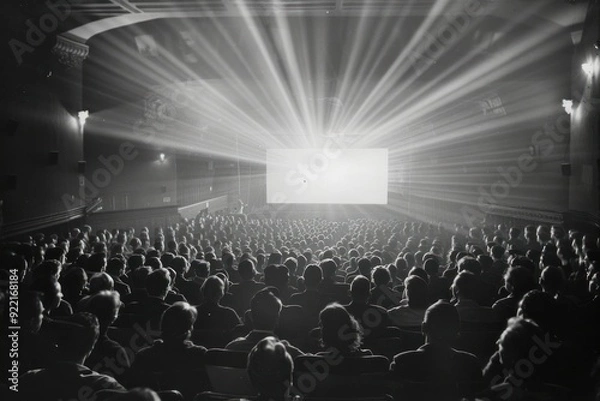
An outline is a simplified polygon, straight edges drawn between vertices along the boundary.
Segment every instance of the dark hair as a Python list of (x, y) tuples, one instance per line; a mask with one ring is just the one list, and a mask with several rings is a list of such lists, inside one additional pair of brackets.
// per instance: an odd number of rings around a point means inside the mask
[(195, 259), (190, 263), (190, 267), (194, 273), (196, 277), (207, 278), (210, 274), (210, 263), (204, 260), (200, 259)]
[(475, 299), (477, 295), (478, 281), (475, 275), (468, 271), (463, 271), (458, 274), (455, 278), (453, 283), (453, 287), (455, 294), (458, 298), (462, 298), (471, 300)]
[(255, 267), (253, 261), (250, 259), (246, 259), (242, 261), (241, 261), (238, 266), (238, 272), (240, 276), (243, 280), (251, 280), (254, 276), (256, 273)]
[(100, 291), (89, 298), (85, 304), (84, 309), (85, 312), (90, 312), (98, 318), (101, 332), (105, 332), (112, 323), (116, 320), (121, 304), (119, 292), (113, 291)]
[(556, 302), (550, 294), (537, 290), (533, 290), (526, 293), (521, 300), (519, 304), (519, 316), (523, 318), (532, 320), (541, 328), (548, 332), (554, 332), (556, 320)]
[(363, 302), (367, 301), (369, 298), (371, 285), (369, 279), (361, 275), (354, 277), (350, 287), (351, 296), (354, 301)]
[(197, 317), (197, 309), (186, 302), (176, 302), (163, 313), (161, 320), (161, 325), (162, 339), (166, 341), (183, 341), (188, 339), (190, 335)]
[(173, 268), (179, 276), (186, 274), (188, 270), (189, 266), (187, 260), (182, 256), (177, 256), (172, 259), (168, 265), (168, 266)]
[(106, 262), (107, 256), (103, 251), (98, 253), (91, 254), (89, 258), (87, 259), (85, 269), (91, 272), (102, 272), (106, 266)]
[(373, 281), (376, 286), (386, 285), (391, 282), (391, 277), (390, 273), (387, 268), (380, 266), (378, 266), (373, 270), (372, 275)]
[(61, 332), (61, 336), (57, 336), (57, 348), (61, 356), (68, 361), (74, 361), (79, 360), (88, 356), (92, 350), (99, 336), (100, 330), (99, 322), (96, 316), (87, 312), (80, 312), (69, 317), (57, 324), (64, 328)]
[(332, 279), (335, 275), (337, 269), (337, 265), (333, 259), (329, 258), (330, 259), (325, 259), (320, 262), (319, 265), (321, 267), (324, 279)]
[(108, 274), (118, 276), (123, 274), (125, 269), (125, 263), (122, 258), (113, 257), (108, 261), (107, 265), (106, 270)]
[(505, 275), (505, 281), (507, 285), (507, 289), (512, 293), (517, 296), (522, 296), (530, 290), (534, 289), (535, 285), (534, 277), (532, 273), (528, 268), (518, 266), (516, 267), (510, 267), (507, 271)]
[(444, 343), (451, 343), (456, 337), (459, 331), (460, 325), (460, 320), (458, 312), (455, 307), (446, 301), (439, 300), (426, 309), (422, 327), (424, 334), (426, 334), (429, 340), (438, 341)]
[(262, 397), (270, 399), (279, 399), (285, 394), (292, 380), (292, 374), (294, 366), (292, 358), (287, 351), (285, 345), (274, 337), (266, 337), (257, 343), (248, 355), (247, 370), (251, 384)]
[(146, 288), (149, 296), (163, 297), (163, 298), (167, 295), (169, 287), (171, 283), (171, 279), (169, 273), (166, 269), (162, 268), (153, 271), (147, 276), (146, 281)]
[(326, 347), (332, 347), (344, 354), (353, 352), (359, 350), (362, 339), (362, 330), (359, 324), (353, 316), (349, 314), (347, 310), (342, 305), (334, 303), (325, 307), (319, 314), (319, 318), (321, 329), (321, 337), (322, 345)]
[(203, 297), (205, 301), (219, 302), (224, 294), (224, 289), (225, 285), (221, 278), (214, 276), (209, 276), (202, 285), (201, 290)]
[(272, 292), (270, 288), (265, 288), (255, 294), (252, 298), (250, 308), (253, 325), (255, 329), (268, 330), (273, 330), (277, 325), (282, 307), (282, 303)]
[(311, 265), (306, 266), (303, 276), (305, 281), (306, 288), (316, 288), (322, 280), (323, 276), (321, 268), (317, 265), (313, 264), (309, 264)]
[(420, 277), (415, 275), (410, 275), (405, 281), (406, 294), (408, 302), (409, 307), (416, 309), (425, 309), (428, 305), (428, 287), (427, 282)]
[(473, 257), (469, 256), (465, 256), (459, 260), (457, 264), (458, 272), (467, 271), (472, 273), (477, 276), (481, 275), (482, 269), (481, 265), (478, 260)]

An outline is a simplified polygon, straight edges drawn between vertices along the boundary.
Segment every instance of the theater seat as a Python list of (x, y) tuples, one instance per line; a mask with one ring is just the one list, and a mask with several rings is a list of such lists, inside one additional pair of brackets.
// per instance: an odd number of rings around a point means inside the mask
[[(210, 392), (206, 392), (197, 395), (194, 399), (194, 401), (251, 401), (256, 400), (257, 396), (245, 396), (240, 398), (230, 394), (225, 394)], [(358, 398), (354, 397), (333, 398), (313, 397), (306, 397), (301, 400), (306, 401), (393, 401), (393, 397), (386, 395), (381, 396), (363, 397)]]
[(347, 357), (337, 356), (331, 358), (322, 356), (304, 355), (294, 359), (294, 382), (297, 392), (310, 397), (356, 397), (381, 396), (387, 393), (385, 382), (388, 378), (389, 360), (382, 356)]
[(401, 352), (405, 350), (402, 339), (397, 337), (393, 337), (389, 338), (377, 338), (370, 341), (365, 342), (365, 348), (370, 349), (374, 355), (380, 355), (392, 360), (394, 356)]
[[(105, 390), (101, 390), (95, 393), (95, 401), (106, 401), (117, 400), (119, 396), (127, 392), (118, 390), (117, 390)], [(184, 401), (183, 395), (177, 391), (159, 391), (157, 393), (162, 401)]]
[(463, 330), (453, 344), (455, 349), (471, 353), (478, 357), (478, 358), (484, 365), (496, 350), (498, 345), (496, 343), (500, 336), (501, 331), (495, 330)]
[(424, 337), (422, 333), (420, 328), (399, 328), (399, 337), (402, 341), (402, 348), (401, 352), (418, 349), (420, 347), (424, 344)]
[(425, 382), (403, 381), (393, 383), (394, 390), (393, 391), (394, 399), (405, 401), (460, 401), (467, 397), (472, 397), (484, 389), (484, 383), (480, 382), (461, 382), (457, 383), (451, 382)]
[(212, 330), (207, 330), (193, 329), (191, 340), (197, 345), (200, 345), (209, 348), (221, 348), (226, 346), (230, 341), (234, 339), (234, 335), (232, 332), (228, 332)]
[(246, 370), (248, 354), (244, 352), (234, 351), (222, 349), (209, 349), (205, 355), (206, 367), (206, 371), (213, 391), (220, 393), (239, 396), (244, 395), (255, 395), (256, 393), (251, 383)]

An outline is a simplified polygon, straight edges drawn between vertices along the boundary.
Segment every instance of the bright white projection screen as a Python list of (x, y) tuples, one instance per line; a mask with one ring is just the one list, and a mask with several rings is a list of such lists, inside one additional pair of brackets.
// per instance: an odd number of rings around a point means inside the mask
[(278, 204), (286, 203), (293, 204), (387, 204), (388, 196), (388, 149), (320, 149), (267, 149), (267, 168), (266, 173), (267, 203)]

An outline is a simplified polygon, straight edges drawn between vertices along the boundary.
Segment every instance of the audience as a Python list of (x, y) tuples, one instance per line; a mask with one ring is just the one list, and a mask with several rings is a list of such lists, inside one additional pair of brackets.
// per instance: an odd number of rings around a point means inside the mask
[[(594, 399), (594, 371), (600, 349), (600, 255), (597, 236), (557, 227), (449, 226), (410, 222), (362, 219), (339, 222), (322, 219), (271, 220), (202, 213), (199, 217), (153, 231), (128, 229), (92, 231), (90, 226), (61, 235), (38, 235), (0, 245), (0, 278), (6, 280), (8, 269), (17, 269), (21, 286), (19, 307), (21, 388), (26, 399), (81, 399), (76, 390), (83, 388), (91, 400), (100, 389), (114, 389), (116, 399), (160, 399), (162, 390), (180, 390), (186, 401), (210, 387), (203, 357), (209, 344), (201, 333), (210, 332), (227, 349), (248, 353), (248, 375), (261, 399), (289, 399), (295, 357), (311, 352), (331, 361), (333, 356), (354, 357), (363, 362), (375, 351), (394, 357), (390, 366), (392, 379), (381, 384), (388, 393), (407, 400), (470, 397), (497, 399), (544, 399), (550, 383), (556, 386), (557, 399)], [(527, 357), (533, 335), (552, 351), (530, 376), (520, 377), (516, 366)], [(473, 342), (488, 340), (476, 333), (491, 333), (489, 354), (463, 352)], [(421, 348), (405, 341), (407, 332), (426, 339)], [(6, 290), (0, 292), (0, 301), (7, 303)], [(496, 340), (497, 351), (488, 359)]]

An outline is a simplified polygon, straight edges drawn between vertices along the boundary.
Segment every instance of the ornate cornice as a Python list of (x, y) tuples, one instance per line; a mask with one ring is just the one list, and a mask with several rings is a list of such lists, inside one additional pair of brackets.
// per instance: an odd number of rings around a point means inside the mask
[(71, 68), (81, 68), (83, 62), (87, 57), (89, 53), (89, 46), (85, 44), (73, 40), (59, 34), (56, 39), (56, 43), (52, 50), (52, 53), (57, 56), (59, 62), (64, 65)]

